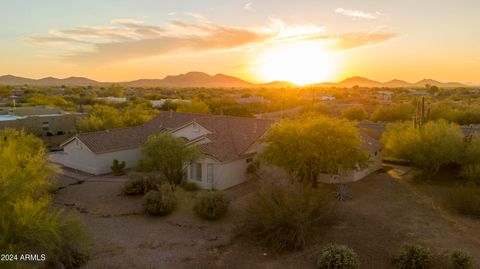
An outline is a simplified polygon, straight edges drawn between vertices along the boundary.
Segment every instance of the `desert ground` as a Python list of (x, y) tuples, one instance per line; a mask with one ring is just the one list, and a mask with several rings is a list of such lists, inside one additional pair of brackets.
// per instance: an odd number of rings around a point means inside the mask
[[(176, 192), (180, 200), (177, 210), (165, 217), (152, 217), (142, 214), (141, 197), (126, 197), (121, 195), (120, 188), (127, 177), (100, 176), (96, 177), (77, 176), (70, 173), (62, 173), (59, 179), (60, 188), (55, 195), (55, 205), (78, 211), (96, 242), (91, 260), (82, 268), (314, 268), (316, 255), (322, 248), (332, 243), (344, 244), (353, 248), (359, 256), (362, 268), (392, 268), (391, 256), (403, 242), (414, 242), (427, 246), (435, 253), (436, 261), (435, 268), (447, 268), (445, 255), (451, 250), (460, 249), (469, 252), (475, 258), (475, 269), (480, 267), (480, 219), (458, 216), (440, 208), (435, 197), (442, 187), (431, 187), (411, 183), (409, 179), (413, 173), (410, 168), (397, 167), (393, 169), (375, 173), (355, 183), (349, 184), (351, 198), (343, 202), (334, 201), (314, 228), (313, 236), (309, 237), (304, 250), (291, 253), (278, 253), (269, 248), (243, 237), (235, 237), (232, 230), (240, 220), (246, 203), (258, 184), (252, 181), (227, 191), (232, 200), (228, 215), (218, 221), (208, 221), (197, 218), (192, 209), (194, 200), (199, 192), (186, 192), (180, 189)], [(334, 192), (333, 186), (326, 186)]]

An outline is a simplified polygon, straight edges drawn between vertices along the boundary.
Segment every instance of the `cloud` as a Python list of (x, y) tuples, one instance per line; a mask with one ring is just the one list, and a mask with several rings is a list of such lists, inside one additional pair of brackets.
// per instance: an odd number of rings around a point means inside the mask
[(129, 19), (116, 19), (106, 26), (80, 26), (61, 30), (51, 29), (47, 35), (34, 35), (26, 37), (23, 41), (35, 46), (50, 49), (52, 54), (66, 61), (81, 64), (102, 64), (162, 56), (176, 56), (191, 53), (199, 53), (237, 49), (248, 47), (254, 48), (265, 45), (273, 45), (294, 42), (312, 42), (332, 51), (340, 51), (369, 46), (391, 40), (399, 36), (394, 33), (374, 31), (339, 34), (326, 34), (324, 28), (316, 25), (287, 25), (279, 19), (272, 19), (268, 26), (252, 28), (225, 26), (206, 21), (199, 21), (192, 23), (177, 20), (171, 21), (164, 26), (152, 25), (141, 21)]
[(243, 9), (248, 10), (253, 10), (253, 4), (250, 2), (246, 3), (243, 7)]
[(166, 14), (170, 16), (175, 16), (177, 13), (173, 11)]
[(191, 17), (198, 20), (206, 20), (206, 17), (203, 15), (198, 13), (190, 12), (184, 12), (184, 15)]
[(346, 16), (359, 18), (370, 19), (376, 19), (378, 14), (379, 15), (381, 14), (378, 12), (374, 13), (376, 14), (369, 13), (359, 10), (345, 9), (341, 8), (337, 8), (334, 13), (338, 13)]

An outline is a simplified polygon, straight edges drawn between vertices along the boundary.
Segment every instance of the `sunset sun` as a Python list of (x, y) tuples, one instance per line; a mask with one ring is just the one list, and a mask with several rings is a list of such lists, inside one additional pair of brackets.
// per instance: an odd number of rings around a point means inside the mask
[(331, 80), (336, 67), (336, 63), (332, 53), (325, 50), (318, 43), (306, 42), (291, 42), (293, 43), (279, 45), (268, 48), (261, 52), (257, 60), (256, 72), (261, 80), (270, 81), (276, 81), (280, 80), (292, 82), (301, 85)]

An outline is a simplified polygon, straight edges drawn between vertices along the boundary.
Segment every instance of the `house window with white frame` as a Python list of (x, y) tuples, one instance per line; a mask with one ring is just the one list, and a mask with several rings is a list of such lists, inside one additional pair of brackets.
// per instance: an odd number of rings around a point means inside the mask
[(202, 164), (200, 163), (192, 163), (190, 166), (190, 179), (200, 181), (202, 181)]
[(213, 170), (213, 164), (207, 164), (207, 181), (208, 183), (212, 183), (214, 179)]

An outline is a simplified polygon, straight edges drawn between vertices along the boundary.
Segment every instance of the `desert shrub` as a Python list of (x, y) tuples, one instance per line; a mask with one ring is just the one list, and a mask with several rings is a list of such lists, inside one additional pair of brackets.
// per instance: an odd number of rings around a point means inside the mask
[(355, 252), (350, 248), (346, 246), (340, 245), (332, 245), (324, 249), (323, 249), (317, 261), (317, 269), (355, 269), (359, 268), (359, 263), (358, 258)]
[(480, 185), (480, 162), (478, 162), (476, 163), (470, 164), (463, 166), (460, 172), (461, 176), (466, 179), (478, 185)]
[(294, 250), (303, 248), (306, 238), (311, 230), (312, 224), (322, 211), (326, 204), (328, 196), (325, 191), (321, 188), (316, 189), (296, 183), (283, 185), (273, 182), (270, 184), (266, 184), (252, 197), (247, 206), (245, 217), (238, 228), (239, 233), (258, 240), (263, 243), (271, 246), (278, 250)]
[(464, 252), (459, 250), (456, 250), (451, 253), (450, 257), (453, 269), (469, 269), (473, 268), (473, 264), (472, 257), (468, 254)]
[(414, 107), (410, 104), (393, 104), (395, 105), (383, 106), (379, 107), (373, 111), (371, 116), (371, 120), (376, 121), (394, 122), (395, 121), (406, 121), (411, 120), (414, 111)]
[(162, 176), (158, 174), (150, 173), (143, 173), (135, 172), (129, 174), (129, 178), (124, 184), (122, 188), (122, 193), (126, 195), (136, 195), (148, 193), (151, 190), (158, 190), (162, 184), (163, 180)]
[(472, 185), (465, 186), (458, 186), (450, 188), (444, 199), (444, 205), (449, 208), (461, 214), (472, 215), (476, 215), (480, 216), (480, 188)]
[(250, 175), (256, 175), (258, 172), (260, 168), (260, 162), (257, 160), (256, 160), (249, 162), (249, 164), (247, 166), (247, 173)]
[(342, 117), (350, 120), (354, 120), (359, 121), (364, 120), (368, 118), (368, 114), (364, 107), (362, 105), (358, 105), (356, 106), (352, 106), (347, 108), (342, 111)]
[(162, 175), (157, 173), (148, 173), (143, 176), (143, 193), (147, 193), (152, 190), (159, 190), (164, 182), (165, 184), (166, 182), (166, 181)]
[(118, 176), (123, 175), (125, 174), (124, 169), (126, 165), (125, 161), (119, 161), (116, 159), (114, 159), (112, 164), (111, 169), (114, 175)]
[(399, 269), (425, 269), (430, 267), (432, 260), (432, 256), (431, 252), (427, 248), (417, 245), (410, 244), (406, 244), (401, 246), (396, 256), (393, 257), (392, 263)]
[(92, 240), (86, 232), (84, 225), (79, 218), (72, 215), (68, 217), (61, 223), (59, 231), (61, 241), (59, 251), (54, 254), (54, 263), (62, 263), (65, 268), (77, 268), (86, 263), (89, 259), (91, 254)]
[(188, 181), (189, 180), (185, 180), (183, 181), (181, 186), (182, 186), (184, 190), (189, 191), (195, 191), (199, 189), (198, 185), (194, 182)]
[(122, 189), (122, 193), (126, 195), (134, 195), (143, 194), (143, 178), (134, 177), (130, 176), (128, 180), (123, 184)]
[(229, 198), (223, 193), (215, 191), (211, 191), (206, 193), (201, 196), (194, 206), (194, 210), (198, 216), (210, 220), (215, 220), (225, 215), (228, 209), (230, 202)]
[(160, 190), (152, 190), (147, 193), (144, 198), (143, 205), (145, 212), (150, 215), (154, 215), (159, 216), (166, 215), (170, 213), (174, 210), (176, 203), (176, 199), (174, 194), (171, 189), (165, 186), (161, 186)]

